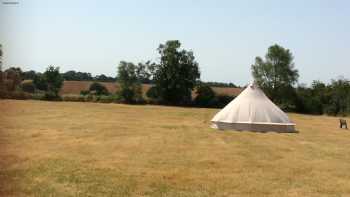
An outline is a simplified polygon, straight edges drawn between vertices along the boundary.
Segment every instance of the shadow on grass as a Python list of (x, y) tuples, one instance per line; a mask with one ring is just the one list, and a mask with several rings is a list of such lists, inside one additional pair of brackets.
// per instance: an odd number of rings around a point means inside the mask
[[(84, 197), (90, 196), (96, 197), (103, 196), (154, 196), (158, 197), (167, 196), (182, 196), (186, 197), (195, 196), (214, 196), (216, 192), (205, 187), (191, 186), (185, 188), (177, 186), (162, 177), (154, 177), (143, 183), (141, 178), (143, 177), (128, 175), (118, 170), (108, 168), (104, 169), (90, 168), (75, 161), (60, 159), (51, 159), (29, 164), (28, 168), (24, 169), (0, 169), (0, 196), (40, 196), (45, 197), (49, 196), (66, 197), (75, 197), (79, 196)], [(140, 185), (145, 184), (140, 189)]]
[(33, 165), (26, 169), (16, 169), (8, 170), (2, 169), (0, 172), (0, 192), (1, 196), (58, 196), (62, 197), (69, 196), (130, 196), (136, 186), (136, 182), (132, 177), (124, 175), (111, 169), (104, 169), (86, 168), (73, 161), (55, 159), (53, 160), (42, 161)]

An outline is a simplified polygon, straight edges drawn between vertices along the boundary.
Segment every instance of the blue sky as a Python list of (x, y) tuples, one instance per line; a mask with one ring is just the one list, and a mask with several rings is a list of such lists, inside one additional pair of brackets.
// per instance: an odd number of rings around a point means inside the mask
[(17, 0), (18, 4), (14, 5), (0, 4), (0, 42), (3, 46), (4, 54), (4, 67), (13, 66), (19, 66), (25, 70), (33, 69), (37, 71), (43, 71), (49, 65), (60, 66), (61, 71), (76, 70), (98, 74), (116, 75), (118, 62), (122, 60), (136, 62), (151, 60), (157, 61), (159, 56), (156, 50), (159, 44), (169, 40), (176, 39), (181, 41), (183, 48), (193, 51), (200, 66), (202, 81), (214, 81), (231, 82), (241, 85), (248, 83), (252, 78), (250, 72), (250, 67), (256, 56), (264, 56), (269, 46), (276, 43), (291, 50), (294, 56), (295, 67), (300, 71), (299, 83), (309, 83), (315, 79), (321, 80), (326, 82), (341, 75), (350, 79), (350, 62), (347, 58), (350, 53), (350, 1), (312, 0), (275, 1), (271, 0), (261, 1), (218, 1), (183, 0), (171, 1), (164, 0), (134, 1), (100, 1), (78, 0), (74, 1), (62, 0), (56, 1), (34, 0)]

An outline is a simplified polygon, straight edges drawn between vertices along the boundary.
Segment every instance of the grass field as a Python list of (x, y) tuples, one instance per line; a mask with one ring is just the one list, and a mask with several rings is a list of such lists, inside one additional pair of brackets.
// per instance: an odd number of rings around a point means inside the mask
[(218, 110), (154, 106), (139, 106), (111, 104), (56, 102), (0, 100), (0, 196), (183, 196), (350, 196), (350, 131), (338, 129), (338, 119), (333, 117), (289, 114), (297, 126), (298, 133), (265, 133), (249, 132), (219, 131), (209, 128), (210, 120)]

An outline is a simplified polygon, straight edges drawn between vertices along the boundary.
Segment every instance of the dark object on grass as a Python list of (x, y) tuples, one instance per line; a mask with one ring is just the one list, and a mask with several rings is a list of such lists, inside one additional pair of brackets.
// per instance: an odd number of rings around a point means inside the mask
[(345, 129), (349, 129), (347, 127), (347, 123), (345, 119), (339, 119), (340, 124), (340, 128), (343, 128), (343, 125)]

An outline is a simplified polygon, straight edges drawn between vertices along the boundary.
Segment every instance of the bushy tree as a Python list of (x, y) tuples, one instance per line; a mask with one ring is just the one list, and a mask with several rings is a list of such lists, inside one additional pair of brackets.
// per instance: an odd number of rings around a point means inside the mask
[(92, 81), (94, 79), (91, 74), (92, 73), (82, 72), (77, 72), (73, 70), (69, 70), (71, 71), (68, 71), (62, 74), (63, 79), (69, 81)]
[(153, 86), (146, 92), (146, 96), (151, 99), (154, 100), (158, 100), (159, 98), (159, 94), (156, 87), (154, 86)]
[(4, 74), (2, 70), (0, 70), (0, 90), (1, 92), (5, 91), (6, 87), (5, 89), (4, 78)]
[(298, 70), (294, 68), (293, 57), (291, 52), (287, 49), (286, 49), (276, 44), (269, 48), (264, 60), (260, 57), (256, 57), (255, 62), (252, 66), (252, 74), (255, 80), (264, 91), (275, 103), (280, 104), (286, 103), (290, 102), (291, 95), (290, 94), (294, 84), (297, 82), (299, 76), (298, 74)]
[(48, 89), (47, 81), (46, 80), (43, 74), (41, 73), (37, 73), (34, 78), (33, 81), (33, 83), (36, 89), (43, 91), (47, 91)]
[(312, 93), (312, 97), (315, 101), (316, 102), (315, 106), (317, 106), (317, 109), (313, 111), (316, 112), (318, 114), (323, 114), (325, 111), (326, 106), (328, 105), (330, 96), (329, 93), (327, 86), (323, 82), (316, 80), (315, 79), (312, 83), (311, 87)]
[(186, 104), (191, 102), (191, 92), (200, 76), (199, 68), (192, 51), (187, 51), (183, 49), (180, 49), (181, 43), (177, 40), (171, 40), (163, 44), (158, 47), (158, 51), (160, 55), (160, 63), (155, 66), (154, 71), (154, 76), (153, 78), (158, 92), (161, 100), (167, 103), (172, 104)]
[(11, 67), (7, 69), (6, 68), (5, 72), (8, 71), (14, 71), (19, 76), (19, 80), (21, 81), (25, 78), (24, 77), (23, 78), (24, 74), (21, 68), (19, 67)]
[(106, 87), (100, 83), (96, 82), (94, 82), (90, 85), (89, 90), (90, 92), (94, 92), (97, 95), (108, 95), (109, 93)]
[(22, 70), (18, 67), (11, 67), (7, 69), (6, 69), (4, 73), (4, 80), (3, 78), (7, 91), (15, 91), (20, 84), (21, 84), (22, 78)]
[(148, 61), (144, 63), (140, 62), (136, 67), (136, 74), (138, 79), (141, 83), (150, 84), (152, 81), (152, 77), (156, 64), (151, 62), (152, 61)]
[(224, 95), (217, 95), (216, 98), (216, 104), (215, 106), (219, 108), (223, 108), (224, 107), (228, 104), (235, 98), (234, 96)]
[(99, 75), (96, 75), (94, 78), (95, 81), (106, 82), (115, 82), (116, 80), (116, 78), (107, 76), (103, 74)]
[(52, 92), (57, 96), (63, 84), (63, 79), (59, 72), (59, 67), (49, 66), (46, 70), (43, 75), (47, 83), (48, 91)]
[(216, 101), (216, 97), (215, 93), (210, 86), (209, 86), (205, 84), (200, 84), (196, 89), (196, 93), (197, 95), (194, 100), (195, 105), (197, 106), (204, 107), (212, 107), (215, 105)]
[(323, 104), (320, 98), (320, 97), (317, 96), (317, 92), (314, 91), (313, 87), (310, 88), (305, 85), (299, 85), (296, 89), (296, 94), (297, 96), (295, 102), (296, 108), (295, 106), (295, 111), (300, 113), (315, 114), (322, 114), (323, 112)]
[(118, 92), (120, 96), (125, 102), (130, 103), (138, 102), (143, 99), (142, 98), (141, 82), (138, 79), (137, 70), (137, 66), (134, 64), (130, 62), (121, 61), (118, 67), (118, 73), (117, 77), (120, 88), (119, 92)]
[(22, 81), (21, 87), (22, 91), (29, 93), (34, 93), (35, 91), (35, 87), (32, 81), (24, 81), (23, 83)]
[(348, 79), (342, 78), (337, 78), (339, 79), (332, 80), (330, 84), (327, 85), (322, 82), (318, 81), (313, 81), (311, 86), (309, 88), (305, 85), (299, 85), (296, 90), (297, 99), (296, 100), (296, 111), (301, 113), (316, 114), (322, 114), (326, 113), (330, 115), (344, 115), (350, 113), (350, 83)]
[(33, 81), (34, 84), (37, 89), (41, 90), (46, 91), (46, 96), (48, 100), (57, 100), (55, 99), (59, 97), (59, 92), (63, 84), (64, 79), (63, 78), (59, 72), (59, 67), (49, 66), (43, 74), (37, 74)]
[(88, 90), (81, 90), (80, 93), (80, 95), (87, 96), (85, 95), (89, 95), (90, 91)]
[(327, 113), (333, 115), (337, 115), (339, 114), (344, 115), (349, 112), (350, 112), (350, 101), (349, 103), (350, 97), (350, 81), (344, 78), (338, 78), (340, 79), (332, 80), (332, 81), (330, 85), (328, 86), (329, 96), (329, 102), (326, 109)]
[(27, 71), (23, 72), (23, 79), (26, 80), (34, 80), (34, 78), (35, 78), (37, 74), (34, 70), (29, 70), (31, 71)]
[(0, 96), (5, 93), (6, 89), (5, 91), (6, 88), (4, 82), (4, 73), (2, 69), (2, 63), (3, 65), (2, 61), (3, 53), (2, 49), (2, 45), (0, 43)]
[(3, 59), (2, 61), (3, 55), (2, 45), (0, 43), (0, 72), (2, 72), (2, 67), (3, 61), (2, 63)]
[(236, 84), (231, 83), (215, 82), (200, 82), (207, 85), (211, 87), (229, 87), (236, 88), (239, 86), (234, 85)]

